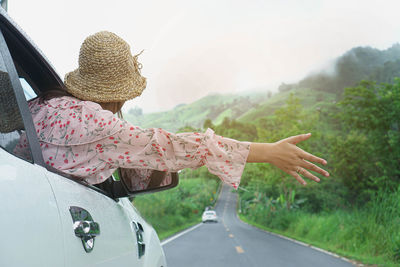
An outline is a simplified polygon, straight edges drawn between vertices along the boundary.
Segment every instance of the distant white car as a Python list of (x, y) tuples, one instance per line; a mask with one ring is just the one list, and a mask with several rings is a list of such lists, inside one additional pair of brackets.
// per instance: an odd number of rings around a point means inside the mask
[(207, 210), (203, 212), (202, 218), (202, 222), (204, 223), (209, 221), (214, 222), (218, 222), (218, 218), (216, 212), (213, 210)]

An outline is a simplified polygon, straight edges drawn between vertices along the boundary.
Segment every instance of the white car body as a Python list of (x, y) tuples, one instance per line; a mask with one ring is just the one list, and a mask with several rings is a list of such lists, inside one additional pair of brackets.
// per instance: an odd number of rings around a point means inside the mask
[(218, 222), (218, 218), (215, 211), (213, 210), (207, 210), (203, 212), (202, 217), (202, 222), (204, 223), (209, 221), (214, 222)]
[[(18, 78), (27, 80), (33, 88), (41, 83), (43, 78), (49, 76), (49, 82), (62, 82), (43, 55), (23, 32), (8, 16), (4, 10), (0, 7), (0, 73), (10, 78), (12, 88), (0, 83), (0, 125), (6, 121), (2, 116), (6, 116), (2, 110), (7, 110), (8, 102), (17, 101), (18, 112), (14, 115), (17, 121), (19, 111), (22, 117), (24, 129), (10, 132), (0, 131), (0, 231), (1, 235), (0, 248), (0, 266), (30, 266), (34, 267), (53, 266), (79, 267), (88, 266), (115, 266), (166, 267), (166, 260), (159, 239), (154, 229), (141, 217), (128, 198), (112, 198), (101, 190), (70, 179), (47, 168), (41, 156), (39, 144), (34, 129), (22, 88)], [(32, 155), (32, 161), (22, 158), (13, 153), (13, 148), (18, 142), (20, 133), (26, 131), (29, 142), (28, 146)], [(79, 211), (78, 215), (87, 216), (80, 219), (73, 216), (73, 211)], [(25, 58), (30, 65), (24, 69)], [(16, 48), (15, 44), (24, 44)], [(10, 101), (4, 101), (8, 96)]]

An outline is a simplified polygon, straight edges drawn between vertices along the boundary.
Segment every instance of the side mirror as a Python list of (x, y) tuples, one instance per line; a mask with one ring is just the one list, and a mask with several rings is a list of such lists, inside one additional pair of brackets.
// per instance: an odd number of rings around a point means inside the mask
[(131, 197), (140, 194), (148, 193), (152, 193), (169, 189), (173, 188), (177, 186), (179, 182), (178, 174), (174, 172), (166, 172), (154, 170), (147, 170), (131, 169), (119, 168), (113, 175), (116, 181), (113, 184), (112, 191), (114, 198)]

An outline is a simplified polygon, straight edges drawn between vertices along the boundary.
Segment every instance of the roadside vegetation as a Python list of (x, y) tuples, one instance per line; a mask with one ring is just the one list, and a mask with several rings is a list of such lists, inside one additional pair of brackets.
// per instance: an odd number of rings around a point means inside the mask
[(400, 262), (400, 88), (400, 79), (394, 79), (392, 83), (378, 84), (372, 81), (362, 81), (352, 87), (345, 88), (334, 104), (326, 102), (314, 110), (306, 110), (294, 94), (290, 94), (286, 105), (275, 111), (273, 115), (266, 118), (260, 118), (256, 124), (258, 135), (256, 141), (275, 141), (282, 137), (303, 132), (312, 132), (314, 137), (300, 146), (313, 153), (319, 153), (328, 160), (327, 170), (331, 172), (331, 178), (322, 178), (320, 186), (310, 181), (308, 187), (302, 187), (286, 174), (270, 166), (250, 165), (245, 169), (240, 192), (240, 210), (242, 218), (247, 221), (304, 241), (365, 263), (387, 266), (398, 266)]
[[(370, 48), (355, 48), (338, 58), (333, 73), (323, 72), (311, 75), (294, 84), (282, 84), (279, 88), (279, 93), (272, 95), (268, 92), (267, 97), (236, 117), (226, 117), (217, 121), (211, 118), (205, 120), (202, 129), (213, 128), (217, 134), (244, 141), (267, 142), (274, 142), (288, 136), (311, 132), (313, 137), (303, 143), (299, 143), (300, 147), (316, 155), (327, 159), (329, 165), (322, 167), (332, 174), (329, 178), (322, 177), (319, 184), (309, 181), (306, 187), (302, 186), (292, 177), (272, 166), (265, 164), (248, 164), (244, 171), (239, 190), (239, 200), (238, 207), (240, 216), (243, 220), (268, 230), (277, 232), (368, 264), (377, 264), (381, 266), (400, 266), (400, 79), (395, 77), (400, 77), (400, 44), (383, 51)], [(197, 177), (210, 176), (205, 171), (200, 171)], [(185, 129), (192, 129), (188, 125)], [(207, 181), (213, 181), (208, 177)]]
[(203, 174), (205, 170), (184, 170), (180, 175), (179, 185), (175, 188), (154, 194), (140, 195), (134, 198), (133, 202), (135, 206), (141, 214), (156, 230), (161, 240), (201, 221), (201, 216), (206, 207), (214, 205), (217, 197), (219, 182), (214, 178), (199, 178), (198, 174)]
[(265, 200), (264, 204), (258, 203), (249, 204), (239, 215), (242, 220), (263, 229), (280, 234), (285, 235), (355, 260), (370, 264), (377, 264), (381, 266), (399, 266), (400, 248), (400, 188), (393, 193), (381, 192), (376, 194), (364, 207), (341, 209), (316, 213), (305, 211), (306, 204), (301, 208), (292, 208), (288, 210), (285, 202), (270, 200)]
[(259, 122), (265, 122), (263, 127), (257, 127), (259, 136), (270, 141), (277, 141), (279, 136), (286, 136), (301, 132), (312, 132), (314, 137), (300, 146), (307, 150), (324, 156), (328, 161), (327, 169), (331, 174), (331, 178), (322, 178), (321, 184), (316, 184), (310, 181), (307, 187), (300, 186), (290, 177), (281, 171), (270, 166), (250, 165), (245, 169), (240, 192), (240, 210), (242, 217), (249, 222), (256, 223), (273, 230), (366, 263), (387, 266), (398, 266), (400, 262), (400, 151), (400, 80), (396, 79), (390, 84), (379, 84), (369, 81), (363, 81), (353, 87), (345, 88), (338, 102), (333, 104), (326, 103), (316, 110), (305, 110), (294, 95), (290, 96), (285, 106), (275, 111), (273, 116)]

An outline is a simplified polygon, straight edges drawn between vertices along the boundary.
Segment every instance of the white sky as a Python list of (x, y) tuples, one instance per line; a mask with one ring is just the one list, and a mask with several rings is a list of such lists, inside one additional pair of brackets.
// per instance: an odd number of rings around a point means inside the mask
[(203, 0), (199, 1), (189, 0), (82, 0), (78, 1), (44, 0), (9, 0), (8, 9), (10, 15), (28, 34), (48, 57), (62, 77), (68, 72), (78, 67), (78, 57), (80, 45), (87, 36), (102, 30), (114, 31), (131, 45), (132, 53), (137, 53), (144, 49), (144, 53), (138, 59), (143, 65), (142, 74), (148, 78), (148, 86), (141, 96), (127, 103), (127, 107), (139, 106), (146, 112), (150, 112), (169, 109), (181, 103), (189, 103), (212, 92), (224, 93), (258, 89), (275, 90), (281, 82), (295, 82), (311, 72), (325, 66), (335, 58), (355, 46), (370, 46), (384, 50), (400, 40), (399, 0), (329, 0)]

